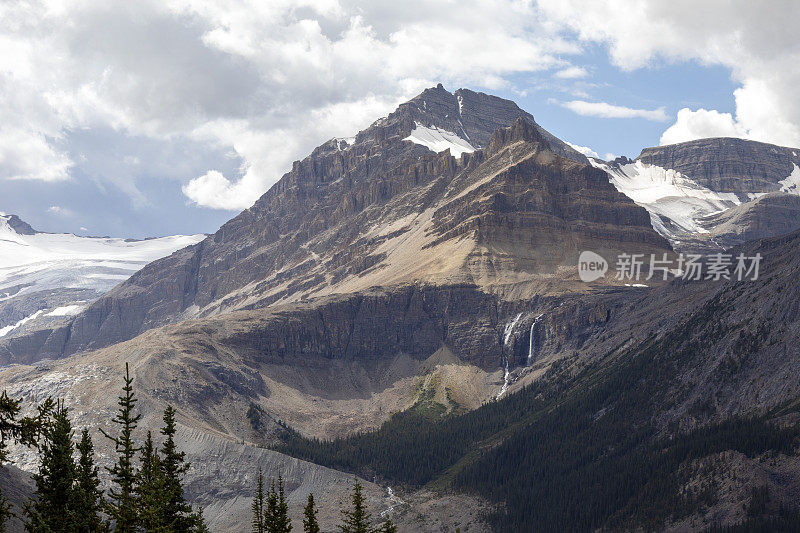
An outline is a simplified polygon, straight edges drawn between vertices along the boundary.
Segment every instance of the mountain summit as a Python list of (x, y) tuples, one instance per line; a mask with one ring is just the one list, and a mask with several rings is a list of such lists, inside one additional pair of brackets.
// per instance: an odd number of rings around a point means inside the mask
[(374, 287), (393, 287), (415, 282), (436, 286), (468, 284), (501, 297), (510, 290), (520, 296), (544, 275), (558, 277), (561, 266), (574, 265), (582, 249), (615, 252), (628, 249), (666, 251), (670, 245), (653, 230), (646, 211), (612, 188), (604, 172), (589, 166), (585, 157), (541, 128), (532, 117), (510, 101), (464, 89), (450, 93), (440, 85), (425, 91), (350, 139), (331, 139), (297, 163), (250, 208), (235, 217), (205, 240), (149, 265), (78, 315), (66, 326), (18, 347), (7, 347), (9, 360), (21, 349), (44, 356), (61, 355), (126, 340), (151, 328), (179, 320), (313, 299), (334, 294), (352, 294)]

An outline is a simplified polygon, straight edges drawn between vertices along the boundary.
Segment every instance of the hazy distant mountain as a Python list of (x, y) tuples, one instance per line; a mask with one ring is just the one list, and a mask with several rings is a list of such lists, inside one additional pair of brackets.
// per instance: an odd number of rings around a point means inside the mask
[(55, 234), (38, 232), (15, 215), (0, 214), (0, 337), (11, 336), (57, 323), (89, 306), (95, 299), (129, 277), (146, 264), (202, 239), (203, 235), (166, 237), (139, 241), (116, 238), (79, 237), (72, 234)]

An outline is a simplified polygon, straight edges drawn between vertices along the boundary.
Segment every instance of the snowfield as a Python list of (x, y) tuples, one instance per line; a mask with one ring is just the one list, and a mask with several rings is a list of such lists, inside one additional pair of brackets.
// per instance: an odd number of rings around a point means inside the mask
[(174, 236), (137, 241), (115, 238), (80, 237), (72, 234), (58, 234), (38, 233), (34, 235), (19, 235), (7, 223), (7, 216), (0, 216), (0, 297), (7, 298), (17, 295), (6, 290), (12, 286), (25, 285), (38, 290), (69, 287), (78, 288), (89, 288), (104, 292), (128, 277), (147, 263), (170, 254), (179, 249), (196, 243), (203, 239), (205, 235)]
[(800, 167), (793, 163), (793, 169), (790, 175), (785, 179), (780, 181), (779, 183), (781, 186), (781, 191), (793, 194), (800, 195)]
[[(85, 296), (96, 297), (128, 278), (148, 263), (202, 240), (206, 235), (173, 236), (143, 240), (129, 240), (118, 238), (79, 237), (73, 234), (38, 233), (31, 235), (18, 234), (9, 224), (10, 216), (0, 213), (0, 333), (0, 338), (32, 321), (70, 316), (79, 313), (88, 303)], [(50, 295), (48, 304), (40, 303), (40, 296), (46, 292)], [(64, 292), (64, 297), (53, 296), (54, 292)], [(76, 291), (83, 291), (83, 298), (78, 298)]]
[[(678, 235), (686, 233), (704, 233), (708, 232), (696, 221), (703, 217), (726, 210), (742, 203), (734, 193), (718, 193), (699, 184), (677, 171), (643, 163), (638, 161), (616, 166), (589, 159), (592, 165), (605, 171), (609, 174), (611, 182), (619, 192), (623, 193), (636, 203), (649, 211), (654, 229), (671, 241)], [(677, 229), (671, 231), (665, 222), (670, 222)]]
[(433, 127), (427, 127), (415, 122), (415, 128), (408, 137), (402, 139), (425, 146), (434, 152), (439, 153), (450, 148), (451, 155), (457, 158), (463, 153), (470, 153), (476, 150), (468, 141), (449, 131)]

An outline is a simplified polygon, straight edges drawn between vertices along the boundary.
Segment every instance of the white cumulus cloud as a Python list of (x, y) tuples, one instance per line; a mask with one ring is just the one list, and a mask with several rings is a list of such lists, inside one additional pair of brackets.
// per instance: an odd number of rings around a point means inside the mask
[(782, 145), (800, 146), (800, 101), (797, 97), (797, 88), (800, 84), (800, 41), (794, 21), (800, 20), (800, 2), (793, 0), (777, 0), (769, 2), (755, 2), (748, 0), (675, 0), (668, 2), (660, 0), (538, 0), (542, 15), (552, 23), (564, 26), (581, 41), (607, 45), (613, 63), (626, 70), (655, 66), (660, 62), (696, 61), (708, 65), (721, 65), (730, 69), (732, 79), (740, 85), (734, 92), (736, 108), (732, 124), (725, 117), (711, 114), (713, 110), (695, 109), (692, 118), (684, 111), (664, 134), (666, 142), (679, 138), (687, 140), (706, 133), (714, 135), (729, 134)]
[(702, 138), (717, 137), (745, 137), (746, 133), (730, 113), (721, 113), (715, 110), (698, 109), (694, 111), (688, 108), (683, 108), (678, 112), (676, 122), (663, 133), (660, 139), (660, 145), (673, 144)]
[(577, 151), (588, 157), (599, 158), (597, 152), (588, 147), (582, 146), (568, 142), (567, 143), (568, 145)]
[(557, 78), (564, 79), (576, 79), (583, 78), (588, 76), (588, 71), (584, 68), (575, 66), (571, 66), (558, 71), (553, 75)]
[(103, 154), (102, 146), (87, 147), (79, 153), (69, 147), (77, 131), (109, 131), (129, 137), (141, 145), (147, 139), (180, 146), (205, 145), (216, 150), (227, 150), (242, 163), (238, 171), (213, 166), (191, 176), (168, 176), (182, 181), (183, 193), (197, 205), (230, 210), (246, 208), (298, 160), (325, 139), (354, 133), (425, 87), (441, 81), (452, 87), (465, 86), (492, 88), (508, 86), (509, 75), (548, 70), (565, 65), (564, 55), (579, 53), (580, 47), (538, 18), (535, 5), (514, 0), (463, 0), (455, 10), (450, 2), (359, 2), (344, 0), (140, 0), (135, 2), (12, 0), (0, 3), (0, 88), (0, 178), (62, 180), (76, 177), (75, 169), (91, 166), (91, 179), (114, 186), (129, 196), (134, 204), (147, 205), (137, 181), (143, 175), (164, 174), (149, 161), (123, 161), (124, 175), (119, 174), (120, 164)]

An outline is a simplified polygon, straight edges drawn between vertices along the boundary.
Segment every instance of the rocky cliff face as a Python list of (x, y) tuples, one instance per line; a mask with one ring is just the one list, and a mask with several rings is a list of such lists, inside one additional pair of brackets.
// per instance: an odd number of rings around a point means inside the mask
[[(330, 140), (300, 162), (250, 208), (221, 227), (212, 237), (149, 265), (60, 328), (16, 341), (5, 353), (57, 356), (113, 344), (172, 321), (319, 297), (329, 294), (358, 292), (373, 286), (390, 286), (420, 282), (437, 286), (469, 283), (486, 292), (503, 293), (503, 286), (554, 274), (560, 265), (574, 264), (581, 249), (608, 251), (636, 248), (640, 252), (668, 250), (669, 244), (650, 228), (647, 213), (611, 187), (604, 172), (583, 164), (585, 158), (546, 132), (512, 102), (463, 89), (451, 94), (439, 86), (428, 90), (349, 140)], [(457, 160), (448, 149), (436, 153), (443, 145), (465, 152)]]
[(761, 193), (780, 190), (779, 181), (783, 180), (793, 172), (793, 164), (800, 165), (800, 149), (779, 146), (736, 138), (708, 138), (689, 142), (644, 149), (636, 160), (677, 171), (709, 189), (723, 193), (734, 193), (743, 201), (749, 200), (748, 193)]
[[(714, 252), (752, 239), (780, 235), (800, 227), (800, 221), (793, 206), (800, 190), (800, 150), (734, 138), (710, 138), (672, 145), (644, 149), (636, 161), (623, 157), (610, 162), (590, 161), (593, 165), (606, 171), (615, 187), (650, 212), (653, 227), (672, 244), (677, 251), (695, 252)], [(757, 200), (764, 195), (770, 195), (766, 200)]]
[(701, 224), (710, 230), (710, 234), (716, 243), (723, 247), (729, 248), (746, 242), (790, 233), (800, 229), (800, 196), (778, 192), (771, 192), (758, 198), (725, 211), (700, 220)]

